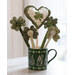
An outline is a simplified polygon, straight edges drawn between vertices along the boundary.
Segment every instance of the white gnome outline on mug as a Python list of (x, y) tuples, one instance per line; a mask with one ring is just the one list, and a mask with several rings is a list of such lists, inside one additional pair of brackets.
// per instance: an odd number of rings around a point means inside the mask
[(30, 59), (30, 65), (35, 65), (35, 61), (33, 55), (32, 55)]
[(43, 64), (43, 61), (44, 55), (39, 55), (37, 59), (37, 66), (39, 66)]

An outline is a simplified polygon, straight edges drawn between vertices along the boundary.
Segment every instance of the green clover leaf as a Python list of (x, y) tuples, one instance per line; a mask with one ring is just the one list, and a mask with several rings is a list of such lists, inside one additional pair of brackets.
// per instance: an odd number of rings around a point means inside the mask
[(59, 38), (60, 40), (60, 36), (57, 34), (55, 34), (53, 38), (53, 39), (56, 43), (58, 40)]
[(43, 13), (42, 15), (40, 12), (35, 12), (35, 13), (34, 17), (37, 21), (39, 18), (40, 22), (43, 17)]
[(49, 28), (50, 26), (54, 26), (55, 27), (57, 23), (57, 18), (53, 19), (52, 15), (51, 17), (47, 18), (46, 22), (44, 24), (44, 28)]

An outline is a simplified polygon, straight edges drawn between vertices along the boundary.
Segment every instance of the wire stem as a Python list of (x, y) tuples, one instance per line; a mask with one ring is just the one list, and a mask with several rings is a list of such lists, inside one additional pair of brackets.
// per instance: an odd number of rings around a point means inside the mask
[(41, 49), (43, 49), (46, 42), (47, 36), (48, 31), (47, 31), (43, 40), (41, 47)]
[(20, 32), (28, 48), (30, 48), (30, 46), (28, 42), (29, 41), (27, 41), (24, 39), (22, 29), (20, 27)]

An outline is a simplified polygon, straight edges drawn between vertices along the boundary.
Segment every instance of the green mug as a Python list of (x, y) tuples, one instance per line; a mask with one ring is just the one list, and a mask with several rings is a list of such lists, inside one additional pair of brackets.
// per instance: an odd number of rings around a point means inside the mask
[[(49, 62), (53, 60), (56, 56), (57, 55), (57, 51), (54, 49), (49, 49), (51, 50), (45, 49), (35, 49), (29, 48), (28, 53), (28, 63), (29, 69), (34, 70), (43, 70), (47, 69), (47, 64), (49, 64)], [(55, 51), (55, 55), (48, 61), (48, 56), (49, 52), (52, 52), (50, 51)]]

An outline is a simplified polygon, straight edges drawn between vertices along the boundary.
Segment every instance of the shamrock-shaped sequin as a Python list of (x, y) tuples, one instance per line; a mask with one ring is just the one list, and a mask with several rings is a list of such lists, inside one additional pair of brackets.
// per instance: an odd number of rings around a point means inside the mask
[(32, 36), (33, 36), (34, 39), (36, 39), (38, 35), (37, 29), (35, 28), (34, 27), (34, 26), (29, 27), (31, 28), (25, 27), (23, 32), (24, 38), (28, 41), (31, 35)]
[(12, 24), (11, 28), (17, 31), (19, 31), (21, 27), (21, 26), (25, 26), (26, 25), (26, 21), (20, 16), (18, 19), (15, 17), (12, 18), (12, 20), (10, 20), (11, 25)]
[(50, 26), (48, 29), (47, 38), (50, 39), (48, 38), (52, 36), (50, 35), (54, 35), (53, 38), (53, 39), (56, 43), (59, 38), (60, 40), (60, 36), (58, 34), (60, 33), (60, 29), (59, 31), (58, 27)]
[(49, 28), (47, 27), (54, 26), (55, 27), (57, 23), (57, 18), (53, 19), (52, 15), (51, 17), (47, 18), (46, 22), (44, 24), (44, 28)]
[(35, 12), (35, 13), (34, 17), (37, 21), (39, 18), (40, 22), (43, 17), (43, 13), (42, 15), (40, 12)]

